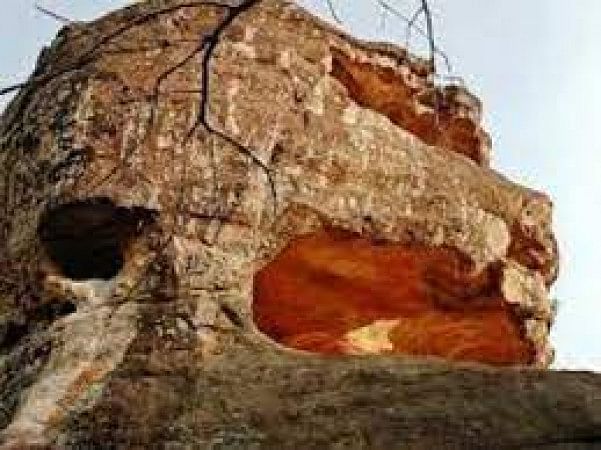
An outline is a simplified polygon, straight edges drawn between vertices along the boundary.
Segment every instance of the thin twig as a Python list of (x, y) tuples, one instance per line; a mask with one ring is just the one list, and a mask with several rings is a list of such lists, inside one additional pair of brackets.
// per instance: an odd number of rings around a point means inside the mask
[(408, 29), (410, 30), (414, 27), (417, 20), (421, 14), (425, 11), (423, 5), (417, 9), (409, 20), (408, 23)]
[(202, 71), (201, 90), (205, 93), (201, 97), (199, 110), (197, 118), (187, 136), (185, 141), (189, 140), (196, 131), (198, 126), (202, 126), (209, 134), (213, 134), (224, 140), (232, 145), (236, 151), (246, 156), (266, 174), (273, 199), (274, 207), (274, 215), (277, 211), (277, 196), (275, 184), (269, 168), (255, 155), (253, 151), (232, 137), (214, 127), (209, 120), (210, 67), (210, 64), (221, 35), (231, 24), (236, 18), (249, 9), (257, 4), (261, 0), (245, 0), (237, 6), (230, 6), (225, 17), (217, 26), (211, 34), (202, 38), (202, 44), (206, 44), (201, 66)]
[(27, 81), (22, 82), (0, 89), (0, 96), (5, 95), (19, 89), (29, 86), (37, 87), (42, 86), (55, 79), (65, 74), (78, 69), (94, 61), (97, 51), (118, 37), (136, 27), (144, 24), (160, 16), (172, 13), (180, 9), (193, 8), (197, 8), (205, 6), (211, 6), (221, 8), (228, 8), (232, 6), (221, 2), (197, 1), (192, 1), (156, 9), (133, 19), (95, 41), (92, 46), (78, 57), (76, 61), (52, 72), (34, 77)]
[(338, 24), (342, 24), (342, 21), (337, 12), (332, 2), (332, 0), (326, 0), (326, 3), (330, 13), (332, 17)]
[(427, 0), (421, 0), (421, 9), (426, 19), (427, 32), (430, 50), (430, 62), (433, 73), (436, 73), (436, 65), (435, 58), (436, 50), (434, 29), (433, 24), (431, 12)]
[[(428, 39), (430, 48), (431, 55), (434, 54), (442, 58), (448, 73), (452, 73), (453, 69), (447, 54), (439, 48), (437, 46), (434, 39), (431, 39), (432, 35), (426, 30), (417, 25), (416, 20), (420, 13), (423, 12), (423, 5), (418, 8), (413, 16), (410, 18), (406, 16), (400, 11), (385, 0), (376, 0), (379, 6), (407, 24), (407, 30), (409, 33), (413, 30), (423, 37)], [(431, 9), (427, 8), (429, 14)]]
[(2, 88), (0, 88), (0, 96), (3, 96), (13, 92), (22, 88), (28, 85), (28, 82), (22, 82)]
[(35, 9), (45, 15), (50, 17), (55, 20), (63, 24), (70, 24), (74, 22), (73, 20), (52, 11), (38, 4), (35, 4), (34, 7)]
[(151, 97), (151, 107), (149, 121), (149, 125), (152, 126), (154, 122), (157, 107), (160, 94), (160, 88), (163, 82), (172, 74), (192, 60), (195, 56), (202, 52), (205, 46), (204, 39), (199, 45), (195, 46), (191, 52), (174, 65), (160, 74), (156, 79)]

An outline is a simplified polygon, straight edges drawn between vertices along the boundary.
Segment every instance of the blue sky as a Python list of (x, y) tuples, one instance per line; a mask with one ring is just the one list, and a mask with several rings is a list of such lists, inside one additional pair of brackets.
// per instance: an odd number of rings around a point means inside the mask
[[(601, 84), (598, 80), (601, 67), (601, 0), (583, 0), (568, 3), (564, 0), (431, 0), (439, 43), (451, 59), (455, 74), (463, 78), (467, 86), (481, 98), (485, 106), (486, 122), (494, 142), (494, 167), (514, 180), (550, 194), (555, 204), (555, 229), (559, 240), (562, 259), (560, 277), (552, 293), (559, 301), (559, 313), (552, 336), (557, 352), (556, 368), (601, 370), (601, 282), (597, 286), (597, 277), (601, 278), (601, 247), (595, 234), (601, 227), (601, 142), (596, 136), (597, 129), (601, 127)], [(58, 23), (34, 10), (34, 0), (3, 0), (3, 13), (0, 19), (0, 87), (20, 81), (31, 72), (40, 47), (49, 42), (58, 29)], [(362, 37), (405, 43), (406, 36), (403, 24), (390, 17), (383, 21), (374, 8), (374, 0), (332, 0), (349, 30)], [(39, 4), (71, 18), (85, 20), (132, 2), (121, 0), (38, 0)], [(301, 0), (302, 4), (326, 15), (325, 0)], [(388, 0), (410, 15), (414, 0)], [(415, 39), (411, 43), (418, 52), (424, 45)]]

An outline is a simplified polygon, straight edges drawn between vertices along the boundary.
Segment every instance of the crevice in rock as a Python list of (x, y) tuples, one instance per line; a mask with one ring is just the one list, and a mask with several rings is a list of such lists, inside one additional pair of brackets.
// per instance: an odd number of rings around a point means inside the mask
[[(391, 67), (356, 60), (336, 48), (331, 48), (332, 66), (331, 75), (347, 89), (348, 94), (356, 103), (386, 116), (396, 125), (412, 133), (429, 145), (436, 146), (464, 155), (481, 165), (487, 165), (490, 143), (490, 138), (479, 126), (481, 107), (478, 100), (458, 85), (439, 88), (429, 83), (423, 74), (404, 75)], [(408, 65), (407, 70), (413, 70)], [(408, 81), (413, 76), (413, 82)]]
[(552, 244), (552, 251), (549, 251), (534, 234), (534, 230), (530, 230), (516, 222), (511, 230), (511, 242), (506, 255), (530, 270), (539, 272), (545, 280), (547, 286), (551, 286), (555, 281), (558, 275), (558, 269), (557, 265), (558, 255), (557, 243), (553, 235), (548, 236)]
[(412, 244), (408, 245), (377, 242), (356, 234), (335, 230), (328, 230), (297, 238), (255, 276), (253, 314), (255, 322), (260, 330), (274, 340), (288, 347), (324, 354), (405, 354), (421, 356), (437, 356), (453, 360), (473, 361), (498, 365), (531, 364), (534, 357), (533, 345), (525, 338), (521, 321), (503, 297), (500, 289), (501, 269), (494, 264), (480, 272), (475, 272), (471, 261), (455, 249)]
[(117, 275), (124, 265), (124, 252), (131, 239), (139, 234), (145, 226), (154, 221), (154, 212), (140, 207), (125, 208), (117, 206), (104, 197), (70, 203), (52, 209), (45, 214), (40, 223), (38, 230), (39, 236), (49, 258), (64, 276), (76, 280), (102, 279), (107, 280)]
[(56, 302), (40, 304), (33, 309), (19, 316), (16, 316), (2, 324), (2, 329), (0, 329), (0, 354), (12, 348), (16, 345), (27, 335), (33, 331), (40, 331), (48, 326), (56, 320), (76, 312), (76, 308), (75, 304), (69, 301), (63, 301), (61, 302)]
[(48, 361), (52, 348), (52, 341), (48, 332), (39, 329), (37, 333), (24, 337), (21, 341), (21, 345), (12, 348), (3, 355), (5, 349), (0, 349), (2, 369), (2, 376), (0, 376), (0, 430), (5, 429), (11, 422), (27, 389), (34, 383)]

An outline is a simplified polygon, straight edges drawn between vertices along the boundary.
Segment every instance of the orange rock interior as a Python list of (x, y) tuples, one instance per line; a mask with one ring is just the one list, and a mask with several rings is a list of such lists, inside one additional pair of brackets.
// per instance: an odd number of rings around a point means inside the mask
[[(473, 121), (454, 112), (456, 106), (453, 101), (452, 88), (439, 92), (431, 88), (426, 90), (426, 82), (420, 87), (411, 86), (406, 83), (402, 76), (391, 68), (355, 61), (336, 49), (332, 49), (332, 68), (331, 75), (346, 87), (349, 96), (362, 106), (378, 112), (386, 116), (395, 124), (417, 136), (426, 143), (462, 154), (480, 164), (485, 163), (486, 157), (484, 149), (487, 145), (488, 137)], [(424, 77), (426, 73), (417, 75)], [(437, 101), (434, 95), (438, 95)]]
[(499, 271), (491, 268), (480, 273), (473, 272), (470, 262), (457, 251), (450, 249), (376, 242), (350, 233), (330, 230), (297, 238), (255, 277), (253, 313), (258, 328), (273, 339), (289, 347), (324, 354), (390, 354), (433, 355), (455, 360), (474, 361), (498, 365), (531, 363), (533, 357), (532, 347), (524, 340), (519, 322), (499, 292)]

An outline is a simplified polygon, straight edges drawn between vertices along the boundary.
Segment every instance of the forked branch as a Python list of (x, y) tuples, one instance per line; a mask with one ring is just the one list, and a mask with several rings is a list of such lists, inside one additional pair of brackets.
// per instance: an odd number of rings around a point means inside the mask
[[(199, 127), (204, 128), (208, 133), (228, 142), (238, 152), (249, 158), (252, 163), (257, 166), (266, 174), (276, 211), (276, 194), (275, 183), (268, 167), (256, 155), (252, 150), (231, 136), (215, 127), (209, 119), (210, 89), (210, 64), (216, 48), (223, 34), (236, 18), (260, 2), (260, 0), (242, 0), (237, 3), (222, 1), (201, 1), (197, 0), (166, 6), (152, 10), (131, 19), (110, 32), (95, 39), (90, 47), (82, 52), (74, 61), (70, 61), (47, 73), (43, 73), (33, 77), (26, 81), (0, 89), (0, 96), (22, 89), (32, 90), (41, 88), (58, 78), (80, 69), (98, 59), (108, 45), (135, 27), (141, 26), (159, 17), (187, 8), (212, 7), (225, 10), (225, 14), (212, 31), (201, 36), (197, 46), (183, 59), (162, 73), (157, 79), (152, 93), (149, 98), (151, 103), (151, 120), (154, 120), (155, 111), (160, 93), (160, 86), (168, 77), (198, 55), (202, 54), (200, 71), (201, 75), (200, 103), (198, 115), (193, 126), (187, 134), (186, 142), (192, 137)], [(37, 8), (58, 20), (69, 20), (41, 7)]]
[[(405, 16), (401, 11), (386, 0), (375, 0), (382, 10), (391, 14), (402, 21), (406, 23), (406, 44), (408, 47), (411, 34), (415, 32), (427, 40), (429, 49), (429, 59), (431, 67), (434, 73), (437, 73), (436, 60), (437, 56), (443, 59), (447, 72), (452, 73), (452, 67), (448, 55), (437, 46), (431, 11), (429, 4), (427, 0), (419, 0), (420, 4), (413, 13), (411, 17)], [(421, 16), (425, 17), (426, 29), (419, 26), (418, 21)]]
[[(431, 10), (428, 0), (416, 0), (420, 3), (411, 16), (407, 16), (391, 3), (387, 0), (373, 0), (382, 11), (383, 24), (387, 13), (406, 23), (406, 45), (408, 48), (411, 35), (415, 32), (428, 41), (429, 55), (429, 63), (433, 74), (437, 74), (436, 60), (438, 56), (442, 59), (448, 73), (452, 73), (452, 66), (448, 57), (437, 45)], [(335, 22), (341, 24), (343, 22), (334, 4), (333, 0), (324, 0), (330, 14)], [(424, 17), (425, 25), (425, 29), (419, 25), (419, 19)]]

